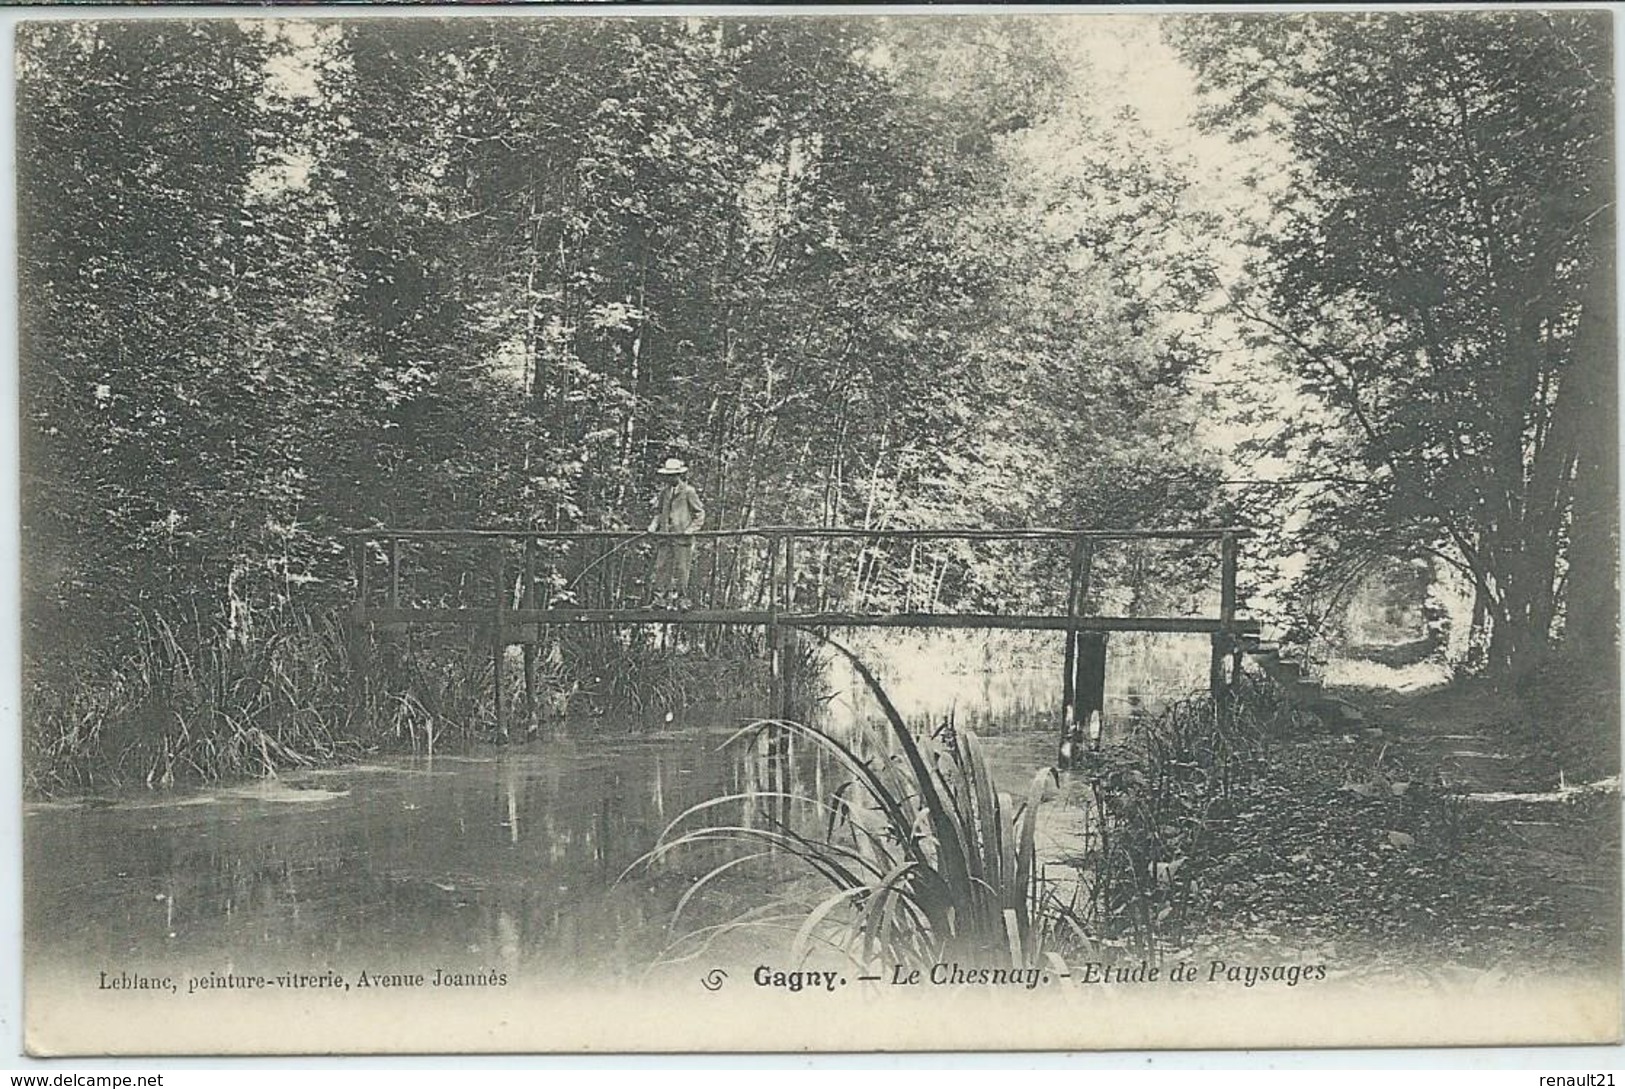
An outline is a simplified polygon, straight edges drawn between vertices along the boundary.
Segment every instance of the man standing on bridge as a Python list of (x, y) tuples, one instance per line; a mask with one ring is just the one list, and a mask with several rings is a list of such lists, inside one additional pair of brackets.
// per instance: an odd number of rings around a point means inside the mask
[[(656, 471), (661, 480), (661, 486), (655, 501), (656, 513), (648, 528), (650, 533), (693, 535), (704, 526), (705, 512), (697, 490), (686, 481), (687, 466), (680, 458), (671, 457)], [(694, 546), (692, 539), (663, 538), (657, 541), (655, 563), (651, 581), (652, 603), (687, 609), (693, 607), (688, 592)]]

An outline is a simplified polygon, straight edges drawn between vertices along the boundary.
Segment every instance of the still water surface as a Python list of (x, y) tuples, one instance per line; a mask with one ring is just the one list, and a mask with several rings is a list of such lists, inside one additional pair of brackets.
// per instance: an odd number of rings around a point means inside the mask
[[(827, 762), (802, 745), (784, 766), (767, 764), (762, 745), (719, 746), (748, 716), (718, 712), (687, 715), (656, 734), (606, 717), (573, 724), (567, 736), (430, 758), (388, 758), (232, 787), (134, 795), (107, 805), (32, 805), (25, 814), (25, 916), (29, 971), (89, 972), (101, 966), (186, 973), (384, 970), (437, 966), (452, 971), (502, 970), (528, 978), (625, 978), (643, 973), (667, 945), (672, 909), (693, 880), (725, 856), (688, 854), (620, 878), (684, 809), (718, 796), (779, 786), (808, 797), (826, 796), (838, 783)], [(1018, 792), (1054, 757), (1055, 664), (1038, 655), (1032, 662), (1006, 661), (1001, 669), (941, 669), (936, 683), (917, 693), (901, 682), (894, 697), (907, 715), (954, 716), (981, 729), (1001, 787)], [(728, 919), (780, 892), (789, 875), (768, 866), (718, 882), (693, 909), (696, 923)], [(1137, 687), (1128, 669), (1117, 669), (1110, 704), (1117, 709), (1157, 702), (1160, 693)], [(861, 702), (837, 676), (831, 707), (861, 718)], [(761, 804), (739, 802), (717, 812), (718, 818), (757, 819)], [(891, 670), (894, 681), (920, 672), (901, 657)], [(1161, 696), (1188, 689), (1162, 684)]]

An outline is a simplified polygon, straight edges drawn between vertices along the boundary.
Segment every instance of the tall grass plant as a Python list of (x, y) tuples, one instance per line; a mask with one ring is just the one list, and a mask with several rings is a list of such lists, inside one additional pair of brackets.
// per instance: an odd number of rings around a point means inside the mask
[[(1055, 773), (1048, 768), (1036, 774), (1020, 799), (998, 791), (979, 740), (968, 730), (915, 734), (865, 665), (832, 639), (828, 644), (848, 659), (880, 704), (887, 727), (875, 737), (846, 740), (816, 726), (781, 720), (757, 722), (736, 734), (730, 743), (757, 743), (764, 737), (799, 741), (829, 756), (837, 770), (835, 787), (826, 797), (792, 799), (819, 815), (818, 827), (798, 827), (785, 817), (791, 806), (772, 804), (767, 820), (713, 821), (717, 813), (791, 800), (768, 792), (735, 793), (708, 801), (679, 814), (639, 866), (657, 865), (675, 852), (727, 844), (740, 852), (703, 875), (678, 905), (678, 917), (692, 897), (739, 865), (763, 859), (789, 860), (816, 879), (823, 893), (804, 901), (792, 945), (797, 958), (834, 948), (865, 968), (885, 964), (928, 965), (952, 958), (992, 967), (1037, 966), (1046, 951), (1047, 926), (1034, 840), (1039, 807)], [(779, 905), (758, 915), (778, 926), (799, 915)], [(738, 925), (730, 924), (694, 936), (703, 942)]]

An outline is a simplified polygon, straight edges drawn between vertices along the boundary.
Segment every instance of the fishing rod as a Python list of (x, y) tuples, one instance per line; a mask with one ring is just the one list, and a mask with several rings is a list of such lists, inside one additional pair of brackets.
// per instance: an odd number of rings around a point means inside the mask
[(634, 536), (623, 540), (612, 548), (603, 552), (579, 572), (576, 577), (563, 587), (564, 592), (572, 589), (589, 573), (601, 563), (631, 545), (656, 535), (658, 531), (652, 530), (646, 530)]
[(675, 533), (670, 531), (646, 530), (624, 539), (618, 544), (602, 553), (586, 566), (567, 584), (563, 588), (564, 592), (573, 589), (581, 580), (601, 563), (628, 547), (652, 537), (679, 537), (691, 539), (691, 535)]

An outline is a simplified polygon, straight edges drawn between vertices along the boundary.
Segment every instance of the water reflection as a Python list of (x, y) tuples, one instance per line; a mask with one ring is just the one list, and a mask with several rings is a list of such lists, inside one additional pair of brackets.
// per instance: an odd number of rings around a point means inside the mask
[[(652, 735), (629, 735), (626, 724), (597, 719), (564, 736), (509, 749), (378, 761), (371, 765), (286, 776), (268, 789), (142, 795), (111, 807), (38, 806), (26, 813), (25, 908), (29, 970), (166, 969), (170, 971), (398, 971), (422, 964), (460, 972), (499, 969), (543, 981), (587, 973), (601, 980), (636, 976), (667, 946), (670, 914), (691, 884), (738, 849), (704, 844), (623, 876), (679, 814), (715, 798), (733, 796), (701, 818), (711, 822), (814, 831), (826, 822), (821, 803), (844, 777), (822, 748), (784, 728), (761, 730), (721, 748), (746, 718), (722, 714), (689, 730)], [(1016, 792), (1053, 759), (1057, 661), (1008, 662), (999, 670), (931, 671), (937, 683), (918, 685), (890, 661), (896, 702), (911, 716), (957, 713), (961, 725), (983, 728), (997, 781)], [(733, 918), (781, 893), (801, 872), (781, 856), (726, 872), (686, 909), (694, 926)], [(1113, 689), (1113, 705), (1125, 715), (1167, 697), (1147, 683)], [(1032, 710), (1037, 724), (1027, 730), (1007, 726), (1012, 711)], [(849, 695), (852, 716), (874, 713)]]
[[(882, 683), (891, 699), (912, 721), (940, 722), (948, 718), (981, 734), (1058, 729), (1062, 688), (1064, 638), (1057, 632), (992, 632), (924, 631), (887, 633), (880, 639), (853, 638), (854, 648)], [(1108, 642), (1105, 701), (1105, 734), (1108, 740), (1122, 735), (1129, 722), (1159, 712), (1172, 700), (1206, 689), (1210, 650), (1206, 637), (1152, 633), (1112, 633)], [(826, 705), (830, 723), (846, 730), (874, 720), (876, 711), (862, 681), (843, 658), (832, 662), (825, 681), (831, 696)]]

